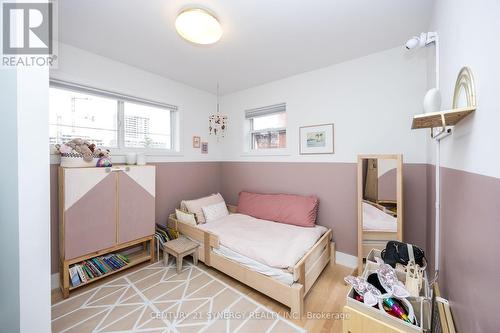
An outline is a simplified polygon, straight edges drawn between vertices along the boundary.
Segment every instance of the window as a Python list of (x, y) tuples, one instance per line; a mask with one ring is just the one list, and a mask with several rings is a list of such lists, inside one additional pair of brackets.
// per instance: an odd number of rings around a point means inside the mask
[(287, 120), (286, 113), (286, 104), (283, 103), (256, 109), (246, 110), (245, 114), (246, 118), (250, 123), (250, 133), (251, 149), (255, 150), (281, 148), (286, 148), (286, 124)]
[(99, 146), (118, 149), (147, 149), (172, 150), (175, 146), (174, 137), (175, 131), (174, 127), (177, 107), (158, 103), (81, 86), (51, 81), (49, 97), (50, 111), (49, 120), (50, 134), (49, 141), (51, 145), (63, 143), (75, 138), (82, 138), (90, 141)]
[(170, 112), (160, 108), (151, 106), (125, 102), (124, 105), (124, 146), (128, 148), (149, 148), (172, 149), (171, 131), (172, 121)]

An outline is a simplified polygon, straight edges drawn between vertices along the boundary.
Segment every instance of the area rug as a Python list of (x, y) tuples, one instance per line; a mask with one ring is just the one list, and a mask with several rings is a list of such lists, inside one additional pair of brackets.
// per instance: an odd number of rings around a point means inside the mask
[(179, 275), (177, 273), (173, 262), (166, 268), (159, 262), (119, 278), (81, 294), (70, 298), (52, 306), (52, 332), (92, 333), (117, 332), (182, 333), (186, 332), (227, 333), (257, 333), (261, 332), (278, 333), (307, 332), (302, 329), (201, 269), (187, 262)]

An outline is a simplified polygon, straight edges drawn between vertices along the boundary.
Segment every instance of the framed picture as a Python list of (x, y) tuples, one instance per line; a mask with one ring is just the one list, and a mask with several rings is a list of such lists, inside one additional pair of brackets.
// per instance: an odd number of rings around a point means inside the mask
[(201, 153), (204, 154), (208, 154), (208, 142), (202, 142), (201, 145)]
[(198, 136), (193, 136), (193, 140), (192, 142), (193, 148), (200, 148), (201, 138)]
[(334, 124), (322, 124), (320, 125), (304, 126), (299, 128), (299, 154), (334, 154)]

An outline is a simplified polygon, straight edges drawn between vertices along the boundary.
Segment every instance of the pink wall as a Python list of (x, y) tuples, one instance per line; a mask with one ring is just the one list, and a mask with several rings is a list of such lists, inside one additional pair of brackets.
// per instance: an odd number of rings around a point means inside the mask
[[(441, 241), (439, 286), (444, 296), (449, 299), (456, 327), (461, 332), (497, 332), (500, 325), (500, 318), (498, 314), (498, 298), (500, 293), (496, 288), (500, 280), (500, 270), (497, 264), (497, 256), (500, 251), (500, 207), (499, 203), (500, 193), (500, 179), (448, 168), (441, 167)], [(429, 197), (429, 205), (428, 234), (429, 251), (428, 255), (433, 263), (434, 251), (434, 211), (433, 207), (435, 178), (434, 174), (435, 166), (429, 166)]]
[(378, 200), (386, 200), (395, 201), (397, 198), (397, 174), (396, 169), (392, 169), (382, 175), (378, 180)]
[[(357, 163), (293, 163), (253, 162), (222, 162), (222, 194), (227, 202), (236, 204), (239, 192), (243, 190), (261, 192), (274, 193), (278, 192), (318, 196), (320, 201), (318, 220), (318, 224), (332, 228), (335, 242), (339, 251), (355, 255), (357, 251), (357, 228), (356, 177)], [(404, 234), (405, 240), (426, 248), (426, 215), (427, 205), (426, 192), (427, 166), (423, 164), (405, 164), (404, 170), (405, 217)]]
[[(194, 198), (204, 196), (216, 192), (220, 192), (221, 179), (220, 176), (220, 162), (175, 162), (173, 163), (153, 163), (156, 167), (156, 221), (165, 224), (168, 216), (179, 204), (182, 199)], [(51, 189), (50, 193), (51, 209), (51, 266), (52, 274), (59, 272), (59, 254), (58, 207), (58, 179), (57, 175), (58, 165), (51, 165), (50, 172)]]

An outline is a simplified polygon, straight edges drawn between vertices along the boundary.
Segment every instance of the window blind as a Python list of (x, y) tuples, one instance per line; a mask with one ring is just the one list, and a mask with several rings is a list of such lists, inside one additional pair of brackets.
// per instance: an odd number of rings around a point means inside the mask
[(177, 106), (165, 103), (157, 102), (128, 95), (114, 92), (102, 89), (99, 89), (83, 85), (60, 80), (56, 79), (50, 78), (50, 85), (57, 88), (74, 90), (74, 91), (106, 97), (129, 102), (136, 103), (164, 108), (173, 111), (177, 111), (178, 107)]
[(256, 108), (245, 110), (245, 119), (249, 119), (257, 117), (265, 116), (278, 113), (286, 112), (286, 103), (278, 103), (280, 104), (275, 104), (273, 105)]

